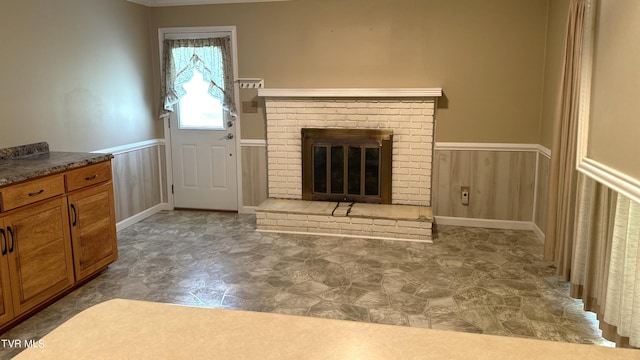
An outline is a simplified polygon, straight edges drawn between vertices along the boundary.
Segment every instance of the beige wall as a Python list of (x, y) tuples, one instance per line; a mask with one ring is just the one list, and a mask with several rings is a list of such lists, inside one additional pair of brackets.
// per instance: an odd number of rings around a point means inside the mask
[[(296, 0), (281, 2), (151, 8), (151, 31), (154, 35), (159, 27), (236, 25), (238, 33), (239, 73), (240, 77), (262, 77), (269, 88), (296, 87), (443, 87), (446, 96), (439, 104), (436, 141), (531, 143), (539, 143), (539, 136), (547, 7), (547, 0)], [(158, 56), (153, 55), (154, 74), (158, 74)], [(157, 54), (157, 42), (153, 42), (153, 53)], [(251, 121), (262, 121), (254, 116)]]
[(0, 126), (0, 148), (39, 141), (48, 141), (52, 150), (90, 151), (150, 139), (161, 135), (161, 122), (152, 120), (154, 99), (148, 19), (148, 8), (121, 0), (0, 0), (0, 30), (3, 35), (3, 48), (0, 52), (0, 107), (2, 111)]
[[(240, 98), (241, 104), (238, 105), (238, 111), (241, 112), (241, 135), (242, 139), (266, 139), (266, 131), (264, 98), (258, 97), (258, 93), (257, 89), (240, 89)], [(258, 105), (255, 113), (247, 113), (243, 112), (243, 102), (255, 103)]]
[(553, 0), (549, 1), (547, 25), (547, 37), (545, 55), (544, 80), (542, 110), (540, 125), (540, 144), (550, 149), (552, 148), (553, 136), (553, 129), (554, 121), (557, 115), (558, 107), (558, 97), (560, 89), (562, 72), (568, 15), (569, 6), (570, 0)]
[(640, 108), (640, 76), (638, 76), (638, 67), (640, 63), (640, 2), (636, 0), (600, 0), (598, 9), (599, 13), (596, 28), (595, 48), (593, 69), (591, 113), (588, 138), (588, 157), (614, 169), (622, 172), (640, 181), (640, 162), (637, 157), (639, 152), (640, 126), (639, 118)]

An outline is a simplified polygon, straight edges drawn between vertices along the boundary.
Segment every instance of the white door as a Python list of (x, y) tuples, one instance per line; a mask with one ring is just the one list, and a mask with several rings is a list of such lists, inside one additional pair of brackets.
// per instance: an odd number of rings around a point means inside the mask
[[(175, 208), (182, 208), (238, 211), (238, 193), (236, 139), (236, 123), (228, 111), (224, 110), (220, 101), (208, 94), (209, 83), (205, 82), (201, 73), (196, 68), (193, 78), (183, 86), (186, 94), (176, 106), (169, 119), (173, 183), (172, 188)], [(178, 38), (195, 37), (208, 37), (217, 35), (212, 33), (200, 34), (168, 34)]]
[[(236, 139), (240, 133), (236, 121), (222, 105), (221, 101), (210, 94), (210, 83), (203, 79), (202, 67), (195, 66), (192, 79), (181, 85), (185, 92), (169, 117), (169, 127), (171, 166), (173, 201), (176, 208), (237, 211), (239, 194), (237, 165), (239, 161), (237, 152)], [(199, 27), (197, 28), (167, 28), (159, 30), (160, 52), (162, 56), (164, 39), (192, 39), (231, 36), (232, 78), (238, 78), (235, 27)], [(217, 53), (220, 49), (212, 48), (213, 53), (199, 53), (210, 62), (204, 70), (214, 70), (218, 65), (222, 68), (222, 55)], [(173, 56), (183, 59), (184, 55), (190, 56), (191, 48), (185, 46), (184, 50), (174, 50)], [(238, 102), (238, 86), (234, 83), (234, 99)]]
[(177, 111), (172, 114), (170, 121), (171, 144), (173, 167), (173, 181), (174, 203), (176, 208), (184, 208), (218, 210), (237, 210), (237, 186), (235, 128), (233, 121), (225, 121), (223, 128), (218, 130), (191, 129), (180, 126)]

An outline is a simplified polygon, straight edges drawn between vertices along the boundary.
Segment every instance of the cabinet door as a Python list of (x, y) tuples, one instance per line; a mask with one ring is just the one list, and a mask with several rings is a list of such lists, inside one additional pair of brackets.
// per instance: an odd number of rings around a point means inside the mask
[(5, 227), (7, 234), (9, 246), (8, 255), (14, 311), (16, 316), (23, 313), (72, 286), (74, 279), (68, 215), (66, 198), (52, 200), (39, 204), (25, 207), (5, 217)]
[(0, 247), (1, 251), (0, 260), (0, 326), (10, 321), (13, 317), (13, 311), (10, 285), (10, 281), (8, 263), (8, 243), (6, 235), (6, 230), (4, 227), (4, 223), (2, 218), (0, 218)]
[(76, 277), (78, 281), (102, 269), (117, 259), (117, 245), (112, 183), (108, 183), (90, 188), (73, 194), (68, 197), (70, 210), (72, 239)]

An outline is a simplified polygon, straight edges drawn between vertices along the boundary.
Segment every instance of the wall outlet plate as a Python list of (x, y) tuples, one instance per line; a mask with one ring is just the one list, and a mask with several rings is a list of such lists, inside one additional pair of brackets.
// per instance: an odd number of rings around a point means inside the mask
[(470, 191), (470, 187), (468, 186), (461, 186), (460, 191), (460, 198), (461, 204), (467, 206), (469, 205)]

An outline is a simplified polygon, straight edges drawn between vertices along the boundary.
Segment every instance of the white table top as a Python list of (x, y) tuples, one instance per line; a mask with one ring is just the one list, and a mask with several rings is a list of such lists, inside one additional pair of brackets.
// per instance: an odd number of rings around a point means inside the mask
[(198, 308), (175, 305), (116, 299), (91, 307), (72, 318), (41, 339), (42, 348), (29, 348), (18, 355), (16, 359), (196, 359), (206, 358), (229, 359), (484, 359), (490, 360), (509, 359), (640, 359), (640, 350), (617, 349), (594, 346), (426, 329), (246, 311)]

